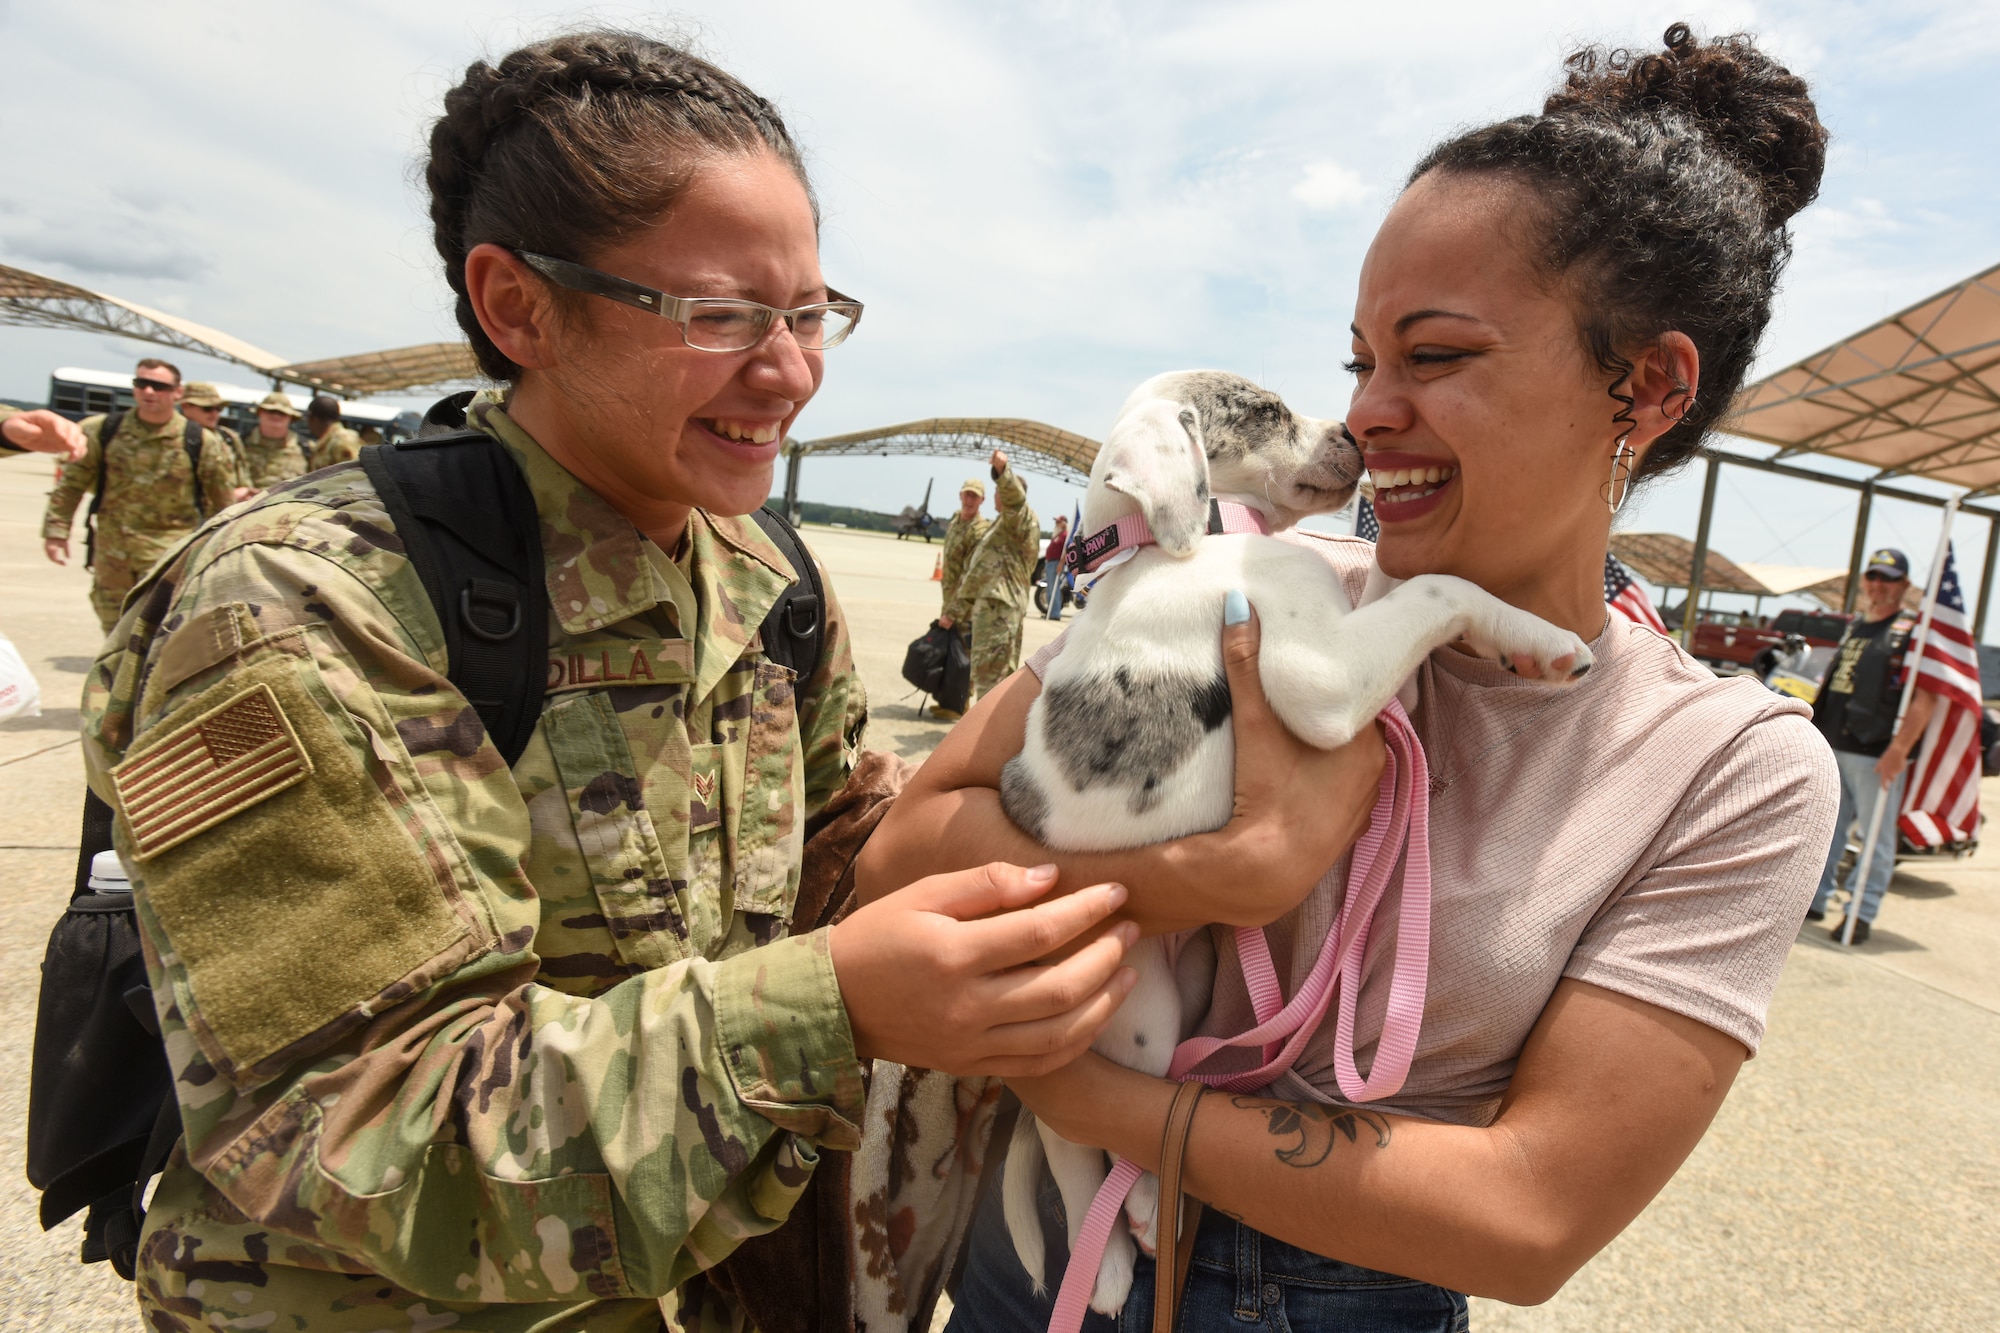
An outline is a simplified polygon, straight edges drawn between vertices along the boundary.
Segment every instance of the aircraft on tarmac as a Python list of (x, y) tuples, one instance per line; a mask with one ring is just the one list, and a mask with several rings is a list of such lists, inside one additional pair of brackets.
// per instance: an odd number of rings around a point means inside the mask
[(922, 536), (927, 543), (933, 540), (938, 523), (937, 518), (930, 514), (928, 507), (934, 483), (934, 479), (927, 481), (925, 497), (919, 507), (905, 507), (894, 521), (894, 525), (898, 541), (908, 536)]

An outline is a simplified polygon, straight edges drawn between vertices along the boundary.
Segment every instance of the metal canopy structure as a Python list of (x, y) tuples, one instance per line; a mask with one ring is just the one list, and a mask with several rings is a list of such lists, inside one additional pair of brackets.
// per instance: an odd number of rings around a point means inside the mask
[[(1612, 533), (1610, 549), (1612, 555), (1642, 578), (1664, 588), (1685, 588), (1690, 587), (1696, 544), (1675, 533)], [(1770, 590), (1719, 552), (1708, 551), (1702, 590), (1760, 597), (1771, 595)]]
[[(1866, 554), (1871, 507), (1877, 495), (1942, 508), (1945, 500), (1885, 484), (1901, 477), (1921, 478), (1964, 488), (1973, 498), (2000, 490), (2000, 265), (1996, 265), (1742, 389), (1719, 430), (1778, 447), (1772, 458), (1752, 458), (1710, 448), (1690, 573), (1690, 602), (1698, 605), (1710, 558), (1709, 536), (1721, 467), (1724, 463), (1858, 491), (1857, 515), (1847, 574), (1809, 590), (1827, 598), (1837, 586), (1842, 610), (1853, 610)], [(1958, 512), (1989, 520), (1972, 636), (1983, 638), (2000, 547), (2000, 511), (1967, 503)], [(1840, 458), (1876, 468), (1874, 475), (1862, 480), (1805, 469), (1788, 460), (1810, 455)], [(1687, 617), (1682, 630), (1691, 644), (1695, 617)]]
[(73, 329), (104, 332), (224, 359), (272, 375), (286, 364), (284, 358), (203, 325), (118, 298), (0, 264), (0, 322), (22, 326)]
[(2000, 488), (2000, 265), (1996, 265), (1751, 385), (1739, 395), (1723, 430), (1780, 447), (1779, 459), (1811, 452), (1874, 466), (1878, 479), (1915, 475), (1963, 487), (1976, 495)]
[[(1838, 569), (1733, 562), (1718, 551), (1707, 550), (1703, 557), (1702, 593), (1728, 593), (1762, 599), (1803, 593), (1832, 609), (1841, 609), (1846, 598), (1846, 574)], [(1696, 544), (1678, 534), (1617, 532), (1611, 535), (1610, 553), (1639, 577), (1665, 589), (1688, 589), (1693, 581)], [(1906, 594), (1906, 603), (1913, 611), (1921, 600), (1921, 590), (1913, 587)]]
[(1094, 440), (1036, 421), (1014, 418), (934, 418), (802, 442), (788, 440), (784, 450), (787, 460), (784, 494), (788, 514), (796, 520), (801, 463), (805, 457), (860, 456), (935, 456), (984, 460), (996, 447), (1021, 451), (1020, 467), (1080, 486), (1084, 485), (1101, 444)]
[(0, 324), (103, 332), (241, 364), (278, 383), (289, 383), (346, 397), (436, 387), (479, 377), (469, 346), (461, 343), (436, 343), (297, 364), (213, 328), (113, 296), (13, 267), (0, 264)]
[(482, 378), (470, 346), (463, 342), (439, 342), (289, 365), (281, 368), (282, 379), (345, 396), (366, 396), (371, 394), (437, 388)]

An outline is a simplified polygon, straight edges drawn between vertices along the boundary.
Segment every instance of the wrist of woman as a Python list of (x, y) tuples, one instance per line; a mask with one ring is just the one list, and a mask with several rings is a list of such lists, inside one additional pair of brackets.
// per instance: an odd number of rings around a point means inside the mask
[(1059, 1070), (1037, 1078), (1009, 1078), (1008, 1085), (1036, 1116), (1065, 1139), (1119, 1154), (1150, 1171), (1158, 1168), (1162, 1130), (1178, 1084), (1125, 1068), (1091, 1051)]

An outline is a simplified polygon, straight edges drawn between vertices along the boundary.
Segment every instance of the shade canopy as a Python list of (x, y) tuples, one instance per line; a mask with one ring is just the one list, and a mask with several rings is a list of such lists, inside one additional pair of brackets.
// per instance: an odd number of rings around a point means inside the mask
[(1836, 598), (1844, 587), (1845, 571), (1838, 568), (1777, 565), (1745, 562), (1737, 566), (1740, 572), (1768, 590), (1769, 595), (1784, 595), (1803, 592), (1818, 594), (1819, 590), (1832, 585)]
[(280, 379), (346, 396), (357, 396), (441, 387), (481, 377), (470, 346), (463, 342), (440, 342), (287, 365), (276, 374)]
[(1097, 441), (1035, 421), (1009, 418), (934, 418), (808, 441), (788, 443), (786, 452), (794, 458), (848, 455), (923, 455), (984, 460), (995, 448), (1016, 450), (1024, 455), (1016, 460), (1022, 468), (1083, 486), (1100, 446)]
[[(1669, 588), (1690, 586), (1695, 543), (1676, 534), (1618, 532), (1611, 535), (1610, 553), (1646, 581)], [(1756, 596), (1775, 595), (1768, 588), (1721, 553), (1711, 549), (1707, 552), (1702, 579), (1702, 590)]]
[(1879, 477), (1920, 476), (1982, 492), (2000, 487), (2000, 265), (1994, 266), (1743, 389), (1721, 430), (1780, 447), (1779, 458), (1815, 452), (1876, 467)]
[(37, 327), (77, 329), (114, 334), (238, 363), (275, 377), (287, 359), (209, 327), (132, 302), (16, 268), (0, 265), (0, 323)]
[(114, 296), (13, 267), (0, 265), (0, 324), (104, 332), (233, 362), (250, 368), (271, 379), (347, 397), (438, 387), (479, 377), (469, 346), (458, 342), (438, 343), (297, 363), (212, 328)]

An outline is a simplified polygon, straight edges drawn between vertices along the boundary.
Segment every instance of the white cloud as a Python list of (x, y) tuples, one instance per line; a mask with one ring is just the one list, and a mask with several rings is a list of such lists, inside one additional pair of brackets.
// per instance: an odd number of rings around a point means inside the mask
[[(1460, 127), (1534, 109), (1580, 41), (1648, 42), (1683, 15), (1708, 32), (1756, 31), (1815, 80), (1837, 139), (1823, 204), (1801, 217), (1797, 256), (1771, 343), (1778, 365), (2000, 257), (2000, 216), (1990, 207), (1989, 126), (2000, 121), (2000, 94), (1976, 63), (1945, 55), (1993, 15), (1993, 0), (1923, 0), (1920, 21), (1879, 6), (1776, 0), (1531, 0), (1508, 6), (1447, 0), (1423, 9), (1300, 1), (978, 4), (973, 1), (680, 0), (705, 51), (777, 102), (806, 145), (826, 210), (825, 262), (832, 281), (870, 303), (866, 325), (835, 357), (802, 431), (819, 435), (937, 414), (1028, 416), (1097, 435), (1134, 381), (1171, 366), (1217, 364), (1261, 377), (1313, 414), (1337, 414), (1349, 390), (1338, 364), (1358, 265), (1387, 197), (1425, 148)], [(467, 63), (558, 26), (545, 9), (473, 0), (298, 0), (285, 6), (210, 0), (74, 0), (62, 6), (0, 6), (0, 47), (13, 56), (0, 95), (8, 167), (0, 184), (0, 262), (68, 270), (78, 281), (193, 317), (291, 357), (331, 355), (451, 337), (453, 325), (411, 168), (441, 95)], [(116, 364), (101, 338), (0, 327), (0, 395), (36, 397), (55, 364)], [(807, 496), (850, 503), (907, 503), (897, 463), (821, 464)], [(660, 27), (651, 8), (603, 6), (588, 19)], [(1876, 54), (1890, 40), (1908, 58), (1885, 69)]]
[(1291, 195), (1312, 211), (1331, 212), (1347, 208), (1365, 201), (1374, 193), (1374, 187), (1369, 185), (1356, 173), (1333, 161), (1317, 161), (1307, 165), (1301, 179), (1292, 188)]

